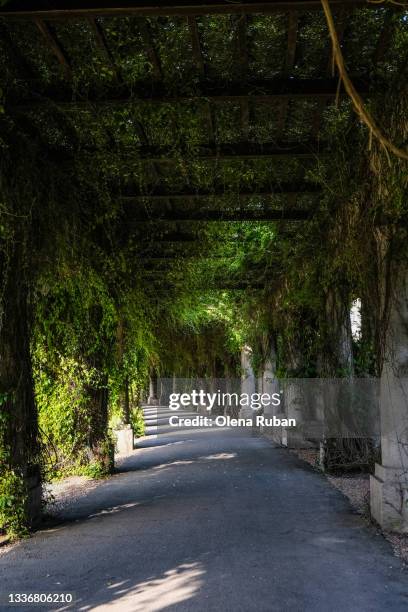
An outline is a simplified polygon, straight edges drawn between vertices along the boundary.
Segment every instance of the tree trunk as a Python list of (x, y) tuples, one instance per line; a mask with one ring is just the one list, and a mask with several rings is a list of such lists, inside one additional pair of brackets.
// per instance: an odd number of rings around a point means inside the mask
[(25, 506), (25, 522), (28, 527), (37, 522), (41, 511), (41, 481), (39, 463), (39, 447), (37, 414), (34, 396), (30, 349), (31, 320), (24, 262), (25, 256), (24, 242), (16, 239), (12, 247), (13, 251), (7, 265), (4, 261), (0, 262), (4, 289), (0, 323), (0, 411), (2, 418), (0, 425), (3, 429), (2, 441), (5, 446), (6, 461), (0, 469), (12, 470), (22, 478), (27, 498)]
[(88, 404), (88, 414), (90, 418), (89, 437), (90, 460), (99, 463), (103, 471), (107, 473), (111, 472), (113, 468), (113, 461), (112, 450), (108, 435), (108, 391), (106, 383), (96, 386), (89, 386), (87, 390)]

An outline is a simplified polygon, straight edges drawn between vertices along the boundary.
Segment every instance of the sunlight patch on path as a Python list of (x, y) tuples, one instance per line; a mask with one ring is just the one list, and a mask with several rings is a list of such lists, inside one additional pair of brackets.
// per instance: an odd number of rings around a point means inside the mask
[(204, 584), (203, 578), (205, 571), (200, 563), (184, 563), (164, 573), (162, 577), (154, 578), (130, 587), (127, 580), (108, 585), (105, 598), (111, 597), (107, 603), (95, 606), (83, 606), (78, 609), (85, 612), (91, 609), (98, 612), (102, 612), (106, 610), (114, 610), (138, 612), (157, 612), (192, 598), (195, 594)]

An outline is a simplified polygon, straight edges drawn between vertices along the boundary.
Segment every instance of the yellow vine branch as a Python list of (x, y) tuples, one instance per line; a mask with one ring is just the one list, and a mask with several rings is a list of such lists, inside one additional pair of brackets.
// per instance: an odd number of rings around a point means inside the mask
[(385, 136), (377, 125), (374, 119), (370, 113), (365, 107), (363, 100), (356, 90), (346, 70), (344, 60), (340, 46), (331, 10), (329, 4), (329, 0), (321, 0), (329, 30), (333, 49), (333, 56), (339, 72), (340, 77), (344, 85), (346, 91), (353, 103), (355, 109), (362, 121), (366, 124), (370, 131), (370, 138), (374, 135), (388, 154), (388, 150), (401, 159), (408, 160), (408, 152), (396, 146)]

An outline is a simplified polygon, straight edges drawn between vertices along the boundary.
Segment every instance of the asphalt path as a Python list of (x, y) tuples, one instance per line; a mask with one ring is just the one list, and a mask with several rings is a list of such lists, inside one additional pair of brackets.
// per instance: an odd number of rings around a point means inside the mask
[[(173, 430), (165, 425), (162, 409), (156, 436), (148, 436), (131, 455), (121, 462), (119, 472), (94, 487), (62, 511), (56, 524), (37, 532), (31, 538), (0, 554), (0, 610), (54, 609), (138, 611), (206, 611), (375, 612), (408, 610), (408, 577), (383, 537), (352, 510), (347, 500), (321, 475), (286, 450), (275, 446), (247, 429), (219, 428)], [(72, 593), (75, 601), (72, 605), (7, 606), (8, 593)], [(149, 414), (150, 434), (156, 433), (154, 414)]]

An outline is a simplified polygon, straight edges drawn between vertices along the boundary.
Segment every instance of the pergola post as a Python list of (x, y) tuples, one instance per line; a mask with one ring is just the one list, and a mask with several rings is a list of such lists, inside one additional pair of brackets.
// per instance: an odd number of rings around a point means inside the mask
[[(268, 394), (271, 398), (272, 394), (279, 393), (279, 384), (276, 376), (277, 362), (277, 353), (276, 336), (272, 334), (269, 339), (267, 354), (264, 362), (262, 374), (262, 393)], [(282, 440), (282, 427), (264, 427), (263, 432), (271, 437), (276, 442), (280, 444)], [(270, 418), (278, 414), (282, 414), (283, 410), (283, 406), (275, 406), (270, 403), (270, 404), (264, 407), (264, 415), (266, 418)]]
[(403, 272), (397, 280), (390, 313), (389, 325), (386, 339), (385, 358), (380, 381), (381, 448), (381, 464), (375, 465), (375, 475), (370, 477), (370, 503), (372, 516), (384, 529), (407, 533), (408, 529), (408, 369), (408, 267)]
[(29, 290), (25, 273), (25, 261), (26, 253), (21, 245), (25, 244), (25, 227), (15, 235), (14, 243), (10, 249), (9, 262), (4, 261), (0, 252), (0, 273), (4, 274), (3, 294), (6, 298), (3, 304), (2, 320), (0, 326), (0, 446), (4, 454), (0, 462), (0, 477), (11, 477), (11, 492), (15, 497), (15, 505), (22, 504), (22, 527), (28, 527), (38, 523), (41, 515), (42, 495), (37, 411), (35, 402), (30, 350), (31, 329), (30, 328), (31, 314), (29, 306)]
[(286, 419), (294, 419), (297, 426), (282, 427), (281, 438), (281, 443), (288, 448), (311, 448), (313, 445), (305, 436), (304, 428), (309, 416), (308, 396), (305, 389), (304, 379), (300, 378), (304, 365), (304, 350), (301, 340), (301, 332), (299, 328), (287, 344), (287, 365), (288, 377), (283, 386), (283, 406)]
[(156, 370), (152, 370), (149, 377), (149, 390), (148, 405), (153, 406), (158, 406), (159, 404), (158, 394), (157, 389), (158, 387), (157, 372)]
[[(251, 396), (256, 392), (256, 381), (252, 365), (252, 349), (248, 345), (244, 345), (241, 350), (241, 394), (247, 394), (250, 402)], [(253, 411), (251, 407), (243, 405), (239, 411), (239, 417), (248, 419), (253, 417)]]
[(115, 431), (116, 441), (116, 448), (119, 455), (126, 455), (133, 451), (134, 441), (134, 434), (132, 426), (130, 422), (130, 408), (129, 385), (129, 381), (127, 377), (124, 383), (120, 400), (121, 402), (123, 424), (122, 428)]

